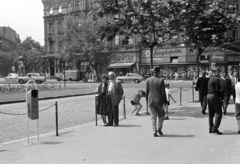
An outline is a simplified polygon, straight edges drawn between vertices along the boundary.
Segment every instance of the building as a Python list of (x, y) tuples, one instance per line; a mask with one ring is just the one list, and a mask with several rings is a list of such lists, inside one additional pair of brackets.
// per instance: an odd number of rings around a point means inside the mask
[(48, 63), (49, 61), (49, 68), (47, 68), (46, 73), (47, 76), (53, 76), (60, 72), (63, 72), (65, 68), (65, 70), (71, 69), (78, 70), (82, 72), (83, 72), (89, 69), (88, 63), (83, 59), (79, 58), (77, 58), (71, 61), (66, 61), (61, 58), (60, 53), (63, 47), (57, 38), (58, 32), (58, 28), (63, 20), (65, 15), (68, 14), (72, 14), (76, 16), (78, 16), (80, 12), (88, 12), (98, 7), (96, 3), (93, 3), (96, 1), (90, 0), (42, 0), (42, 2), (44, 6), (44, 33), (45, 43), (46, 53), (47, 51), (45, 58)]
[[(19, 36), (14, 30), (9, 27), (0, 27), (0, 76), (5, 76), (12, 71), (16, 71), (11, 67), (13, 67), (15, 63), (12, 63), (14, 62), (10, 60), (6, 60), (2, 55), (4, 54), (8, 54), (8, 53), (13, 51), (16, 50), (17, 46), (17, 44), (21, 42)], [(17, 66), (18, 65), (14, 66), (17, 67)]]
[[(94, 9), (98, 8), (98, 4), (93, 0), (42, 0), (44, 7), (44, 16), (45, 38), (45, 45), (47, 52), (46, 57), (46, 61), (50, 63), (46, 72), (47, 76), (53, 76), (58, 73), (63, 71), (65, 65), (67, 69), (75, 69), (84, 72), (90, 69), (88, 62), (84, 61), (84, 59), (78, 58), (72, 61), (65, 61), (60, 57), (61, 45), (57, 39), (58, 26), (61, 24), (64, 15), (71, 13), (72, 14), (77, 15), (81, 12), (88, 12)], [(164, 75), (171, 74), (177, 72), (181, 78), (182, 73), (188, 72), (195, 73), (197, 72), (196, 56), (196, 51), (190, 46), (185, 43), (180, 34), (167, 43), (156, 46), (154, 50), (153, 61), (154, 66), (160, 66)], [(150, 53), (149, 48), (139, 44), (138, 37), (131, 38), (128, 45), (121, 45), (122, 40), (121, 36), (116, 36), (113, 42), (114, 45), (120, 47), (120, 50), (115, 54), (113, 54), (113, 59), (108, 63), (100, 68), (101, 72), (105, 73), (111, 70), (117, 73), (117, 75), (121, 73), (124, 74), (131, 72), (142, 74), (149, 74), (150, 70)], [(208, 47), (202, 54), (199, 60), (199, 68), (201, 72), (203, 70), (208, 71), (212, 62), (216, 63), (216, 66), (220, 68), (221, 70), (226, 71), (235, 66), (240, 62), (239, 53), (230, 50), (224, 51), (218, 47)], [(227, 37), (235, 39), (239, 39), (239, 27), (234, 30), (226, 32)], [(227, 5), (235, 5), (234, 12), (239, 12), (239, 0), (228, 0)]]

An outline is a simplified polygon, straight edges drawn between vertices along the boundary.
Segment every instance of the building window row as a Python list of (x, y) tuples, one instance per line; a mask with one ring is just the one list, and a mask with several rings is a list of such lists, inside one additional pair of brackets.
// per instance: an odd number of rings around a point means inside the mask
[[(55, 8), (51, 6), (49, 9), (49, 14), (51, 15), (55, 14), (54, 11), (55, 10), (59, 11), (58, 12), (58, 14), (64, 13), (63, 12), (63, 7), (64, 9), (63, 5), (59, 5), (58, 8), (59, 9), (53, 9)], [(86, 8), (84, 7), (85, 3), (84, 0), (80, 0), (76, 3), (75, 10), (83, 10)], [(73, 11), (73, 6), (70, 2), (68, 5), (67, 3), (67, 6), (65, 10), (65, 13), (68, 13)]]

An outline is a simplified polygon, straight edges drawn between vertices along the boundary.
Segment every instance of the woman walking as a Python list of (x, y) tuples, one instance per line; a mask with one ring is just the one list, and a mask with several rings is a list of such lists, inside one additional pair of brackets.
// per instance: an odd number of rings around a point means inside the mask
[(240, 80), (238, 77), (238, 81), (236, 85), (235, 86), (236, 95), (235, 104), (235, 114), (237, 122), (238, 128), (238, 134), (240, 134)]
[(102, 125), (105, 126), (107, 125), (106, 116), (108, 114), (107, 109), (107, 105), (106, 101), (107, 103), (106, 97), (108, 85), (107, 78), (108, 80), (107, 76), (103, 76), (101, 77), (102, 81), (102, 82), (96, 90), (95, 93), (98, 93), (97, 100), (97, 114), (100, 114), (102, 119)]

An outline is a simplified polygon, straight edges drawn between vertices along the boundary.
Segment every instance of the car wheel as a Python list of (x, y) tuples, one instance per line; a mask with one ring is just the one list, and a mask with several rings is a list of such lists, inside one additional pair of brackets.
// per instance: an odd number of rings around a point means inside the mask
[(69, 77), (69, 81), (72, 81), (74, 79), (70, 78)]
[(21, 79), (17, 81), (20, 83), (21, 84), (25, 83), (24, 82), (24, 80)]
[(141, 82), (137, 79), (135, 79), (134, 81), (135, 83), (139, 83)]

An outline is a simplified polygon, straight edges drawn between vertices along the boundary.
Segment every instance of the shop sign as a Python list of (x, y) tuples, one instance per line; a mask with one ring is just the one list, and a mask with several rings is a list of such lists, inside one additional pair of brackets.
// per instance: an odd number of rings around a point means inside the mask
[[(178, 56), (185, 56), (186, 54), (186, 48), (176, 48), (174, 49), (155, 49), (153, 52), (153, 56), (156, 57), (160, 58), (163, 57)], [(150, 57), (150, 50), (146, 50), (146, 51), (142, 53), (145, 54), (141, 57), (148, 57), (146, 58)]]
[(220, 56), (214, 55), (212, 57), (212, 61), (224, 61), (224, 56)]
[(161, 57), (166, 56), (170, 56), (174, 55), (175, 56), (179, 56), (184, 55), (184, 52), (186, 52), (184, 48), (177, 48), (175, 49), (158, 49), (153, 52), (153, 56), (157, 56)]
[(135, 62), (136, 60), (136, 54), (123, 53), (121, 54), (117, 54), (112, 58), (112, 62), (117, 62), (115, 63), (120, 62)]

